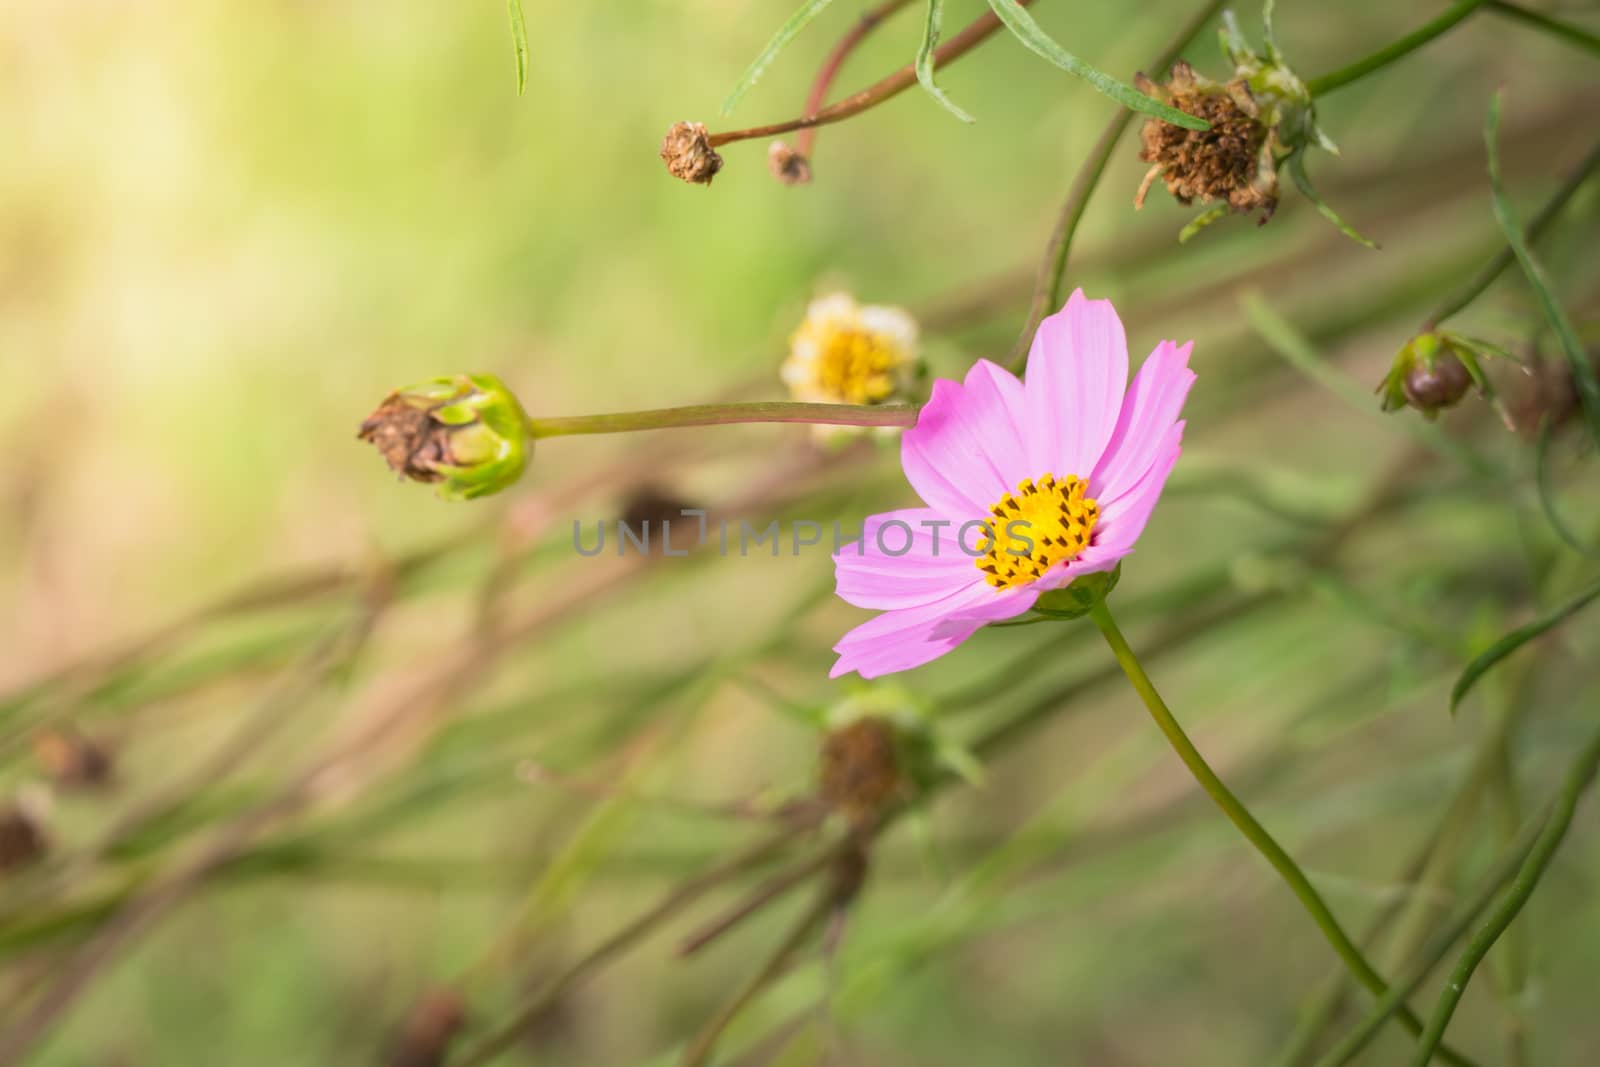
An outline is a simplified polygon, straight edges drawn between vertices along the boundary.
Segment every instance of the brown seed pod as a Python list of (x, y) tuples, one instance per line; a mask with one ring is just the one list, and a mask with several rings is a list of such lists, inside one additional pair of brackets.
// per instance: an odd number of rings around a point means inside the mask
[(14, 803), (0, 810), (0, 875), (20, 870), (42, 859), (49, 850), (49, 840), (37, 817), (21, 803)]
[(43, 773), (59, 785), (68, 788), (92, 788), (107, 785), (112, 777), (113, 759), (109, 749), (69, 728), (52, 728), (39, 733), (33, 740), (34, 758)]
[(768, 148), (768, 166), (771, 173), (777, 180), (786, 185), (795, 185), (811, 183), (812, 176), (809, 160), (789, 144), (782, 141), (774, 141)]

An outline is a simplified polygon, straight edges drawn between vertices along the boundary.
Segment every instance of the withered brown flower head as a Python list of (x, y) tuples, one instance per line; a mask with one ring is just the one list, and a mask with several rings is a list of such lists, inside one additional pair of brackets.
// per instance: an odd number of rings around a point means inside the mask
[(1151, 184), (1159, 177), (1180, 204), (1226, 202), (1235, 213), (1261, 212), (1260, 223), (1269, 220), (1277, 204), (1277, 181), (1269, 143), (1272, 133), (1243, 79), (1220, 84), (1199, 77), (1186, 62), (1175, 63), (1167, 84), (1160, 85), (1141, 74), (1135, 82), (1146, 94), (1211, 123), (1208, 131), (1192, 131), (1155, 119), (1148, 119), (1142, 129), (1140, 159), (1152, 165), (1138, 193), (1136, 204), (1141, 205)]
[(672, 175), (692, 184), (710, 184), (723, 165), (723, 159), (710, 145), (706, 128), (702, 123), (680, 122), (672, 126), (663, 139), (660, 155)]
[(782, 141), (774, 141), (768, 148), (768, 164), (769, 170), (775, 178), (785, 185), (796, 185), (810, 183), (812, 176), (808, 159), (789, 144)]
[(413, 399), (398, 392), (387, 396), (377, 409), (362, 422), (358, 432), (358, 439), (370, 442), (376, 447), (391, 469), (412, 480), (428, 483), (440, 482), (444, 476), (437, 468), (456, 464), (449, 444), (453, 427), (434, 421), (428, 407), (418, 406)]
[(867, 716), (834, 730), (826, 736), (822, 744), (819, 773), (821, 798), (828, 808), (843, 815), (851, 823), (857, 825), (871, 822), (901, 789), (902, 779), (893, 725), (881, 716)]

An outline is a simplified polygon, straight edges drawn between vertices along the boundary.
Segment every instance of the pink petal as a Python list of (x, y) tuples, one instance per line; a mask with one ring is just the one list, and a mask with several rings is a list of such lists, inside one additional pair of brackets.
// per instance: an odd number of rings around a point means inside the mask
[[(920, 666), (954, 649), (984, 624), (980, 620), (964, 621), (955, 619), (954, 614), (995, 597), (995, 591), (980, 580), (940, 601), (913, 608), (887, 611), (851, 630), (833, 648), (840, 655), (829, 674), (833, 679), (854, 671), (866, 679)], [(974, 568), (975, 579), (980, 577)]]
[(1136, 485), (1156, 460), (1166, 434), (1177, 420), (1195, 376), (1187, 366), (1194, 342), (1179, 346), (1170, 341), (1162, 341), (1144, 362), (1125, 397), (1114, 433), (1091, 479), (1090, 493), (1104, 509)]
[(1094, 548), (1126, 554), (1141, 535), (1150, 515), (1181, 452), (1181, 440), (1185, 422), (1179, 421), (1168, 428), (1157, 447), (1154, 459), (1149, 468), (1136, 484), (1103, 508), (1101, 518), (1096, 529)]
[[(845, 545), (834, 553), (838, 597), (858, 607), (883, 610), (920, 606), (946, 597), (980, 577), (973, 558), (956, 542), (960, 527), (929, 508), (913, 508), (872, 515), (863, 522), (863, 538)], [(968, 546), (975, 545), (982, 535), (976, 531), (969, 535)], [(892, 555), (905, 547), (904, 555)], [(926, 524), (944, 522), (944, 527)]]
[(1127, 347), (1124, 329), (1109, 300), (1088, 300), (1080, 289), (1072, 294), (1063, 310), (1042, 320), (1031, 345), (1025, 380), (1027, 419), (1025, 426), (1032, 478), (1046, 473), (1085, 476), (1093, 470), (1114, 430), (1127, 381)]
[(1008, 482), (1008, 472), (1025, 469), (1019, 446), (1020, 384), (999, 368), (980, 360), (968, 373), (965, 385), (943, 379), (935, 381), (929, 402), (921, 409), (916, 426), (902, 435), (902, 465), (908, 480), (929, 507), (956, 521), (983, 515), (999, 496), (1027, 474), (1019, 474)]

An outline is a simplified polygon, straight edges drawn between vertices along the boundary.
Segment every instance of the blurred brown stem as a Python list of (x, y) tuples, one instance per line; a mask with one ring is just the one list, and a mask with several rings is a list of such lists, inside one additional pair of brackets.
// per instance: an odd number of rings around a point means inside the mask
[[(860, 43), (868, 37), (876, 27), (897, 11), (908, 4), (911, 0), (885, 0), (880, 5), (865, 12), (835, 46), (825, 60), (814, 80), (804, 105), (803, 114), (808, 116), (817, 114), (824, 106), (828, 92), (847, 59)], [(816, 127), (809, 127), (800, 131), (796, 139), (796, 152), (808, 161), (812, 158), (816, 134)]]

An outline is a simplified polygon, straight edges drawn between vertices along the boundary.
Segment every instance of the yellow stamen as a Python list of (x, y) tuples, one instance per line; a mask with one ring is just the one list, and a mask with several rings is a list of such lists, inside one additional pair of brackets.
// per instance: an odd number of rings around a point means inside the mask
[(1007, 493), (990, 509), (989, 536), (976, 563), (989, 584), (1000, 590), (1033, 583), (1054, 566), (1076, 558), (1087, 548), (1099, 516), (1098, 502), (1085, 496), (1086, 482), (1072, 474), (1058, 481), (1053, 474), (1046, 473), (1036, 482), (1030, 479), (1020, 483), (1016, 494)]
[(882, 401), (894, 392), (896, 385), (896, 370), (904, 358), (898, 350), (876, 334), (860, 329), (836, 328), (825, 332), (817, 358), (814, 371), (817, 388), (827, 395), (852, 404), (867, 404)]

